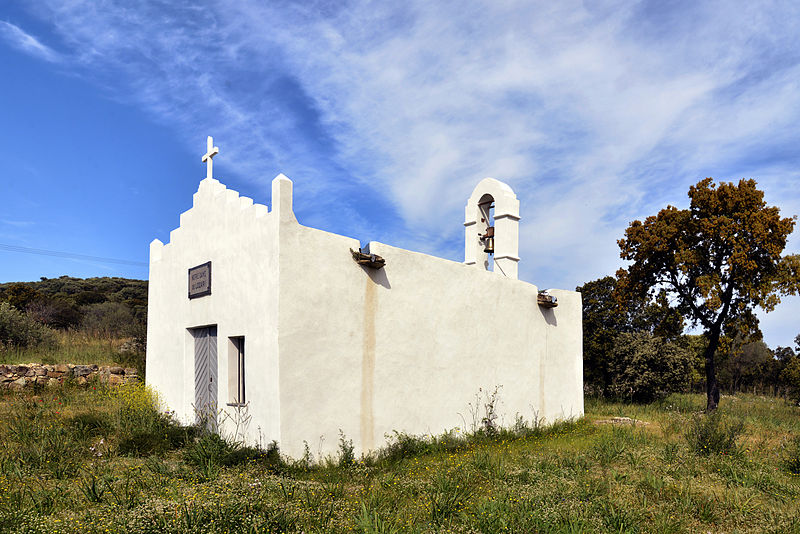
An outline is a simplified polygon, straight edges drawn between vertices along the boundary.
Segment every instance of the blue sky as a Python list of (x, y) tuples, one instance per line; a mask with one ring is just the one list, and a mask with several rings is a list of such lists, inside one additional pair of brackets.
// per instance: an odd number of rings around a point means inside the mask
[[(295, 209), (301, 223), (368, 241), (375, 240), (462, 261), (463, 207), (476, 181), (488, 175), (510, 183), (522, 202), (520, 277), (541, 286), (570, 288), (613, 272), (621, 265), (616, 241), (631, 220), (649, 216), (668, 204), (686, 207), (688, 186), (709, 175), (721, 181), (753, 177), (784, 215), (800, 214), (800, 5), (796, 2), (427, 2), (186, 2), (91, 0), (43, 0), (0, 4), (0, 244), (146, 262), (151, 239), (166, 241), (206, 171), (200, 160), (209, 134), (222, 153), (215, 159), (215, 177), (258, 202), (269, 203), (269, 181), (281, 171), (295, 182)], [(147, 267), (0, 251), (0, 281), (31, 280), (62, 275), (147, 277)], [(761, 321), (768, 345), (789, 345), (800, 330), (800, 297), (791, 297)], [(792, 235), (786, 252), (800, 253), (800, 229)]]

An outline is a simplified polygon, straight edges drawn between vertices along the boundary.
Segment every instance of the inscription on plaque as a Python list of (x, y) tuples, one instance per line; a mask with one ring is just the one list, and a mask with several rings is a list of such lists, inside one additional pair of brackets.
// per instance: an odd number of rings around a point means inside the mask
[(188, 297), (191, 299), (209, 295), (211, 294), (211, 262), (209, 262), (199, 265), (188, 270)]

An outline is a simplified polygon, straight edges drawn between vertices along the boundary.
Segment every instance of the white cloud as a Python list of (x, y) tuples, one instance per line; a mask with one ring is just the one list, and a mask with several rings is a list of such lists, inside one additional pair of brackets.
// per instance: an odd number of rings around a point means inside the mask
[(21, 51), (43, 60), (54, 62), (58, 61), (61, 57), (56, 52), (17, 26), (8, 22), (0, 20), (0, 38), (4, 39), (7, 43)]
[[(273, 4), (254, 1), (186, 8), (143, 3), (133, 10), (115, 1), (49, 0), (41, 16), (50, 21), (90, 75), (113, 87), (127, 83), (127, 94), (156, 116), (175, 125), (191, 146), (200, 146), (207, 132), (213, 133), (225, 153), (219, 166), (263, 183), (282, 170), (299, 183), (296, 189), (313, 198), (317, 212), (307, 222), (460, 260), (463, 206), (474, 184), (486, 175), (510, 182), (522, 201), (521, 276), (544, 286), (571, 287), (614, 271), (619, 262), (616, 243), (630, 220), (652, 214), (668, 203), (685, 205), (688, 186), (708, 174), (720, 179), (767, 175), (761, 182), (770, 198), (796, 213), (800, 194), (783, 173), (797, 167), (798, 158), (777, 154), (783, 146), (800, 143), (795, 125), (800, 117), (800, 59), (798, 6), (780, 2), (768, 9), (748, 2), (675, 5), (661, 3), (501, 2), (474, 4), (429, 1)], [(364, 215), (355, 185), (397, 211), (393, 225), (379, 215)]]

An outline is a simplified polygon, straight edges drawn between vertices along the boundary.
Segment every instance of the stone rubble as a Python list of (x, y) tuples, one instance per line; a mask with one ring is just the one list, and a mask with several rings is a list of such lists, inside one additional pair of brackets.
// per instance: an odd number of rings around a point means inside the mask
[(82, 385), (94, 380), (111, 385), (120, 385), (138, 381), (138, 374), (136, 368), (125, 368), (118, 366), (79, 365), (71, 364), (42, 364), (31, 363), (27, 364), (0, 364), (0, 389), (18, 390), (36, 385), (57, 386), (70, 379), (76, 383)]

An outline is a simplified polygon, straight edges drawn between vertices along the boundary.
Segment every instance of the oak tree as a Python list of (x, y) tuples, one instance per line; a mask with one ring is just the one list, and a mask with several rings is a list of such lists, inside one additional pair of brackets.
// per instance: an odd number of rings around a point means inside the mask
[(622, 258), (631, 262), (627, 269), (620, 269), (617, 274), (622, 295), (639, 298), (650, 298), (666, 292), (682, 315), (703, 328), (708, 344), (704, 352), (708, 412), (715, 410), (719, 402), (719, 389), (715, 368), (715, 357), (722, 333), (732, 336), (734, 329), (755, 329), (758, 322), (753, 310), (757, 306), (769, 312), (780, 302), (780, 295), (796, 294), (800, 277), (800, 255), (782, 256), (787, 238), (793, 229), (797, 217), (781, 218), (778, 207), (767, 206), (754, 179), (742, 179), (738, 184), (722, 182), (717, 185), (709, 177), (689, 188), (690, 208), (684, 209), (668, 206), (643, 222), (636, 220), (626, 229), (624, 238), (618, 241)]

